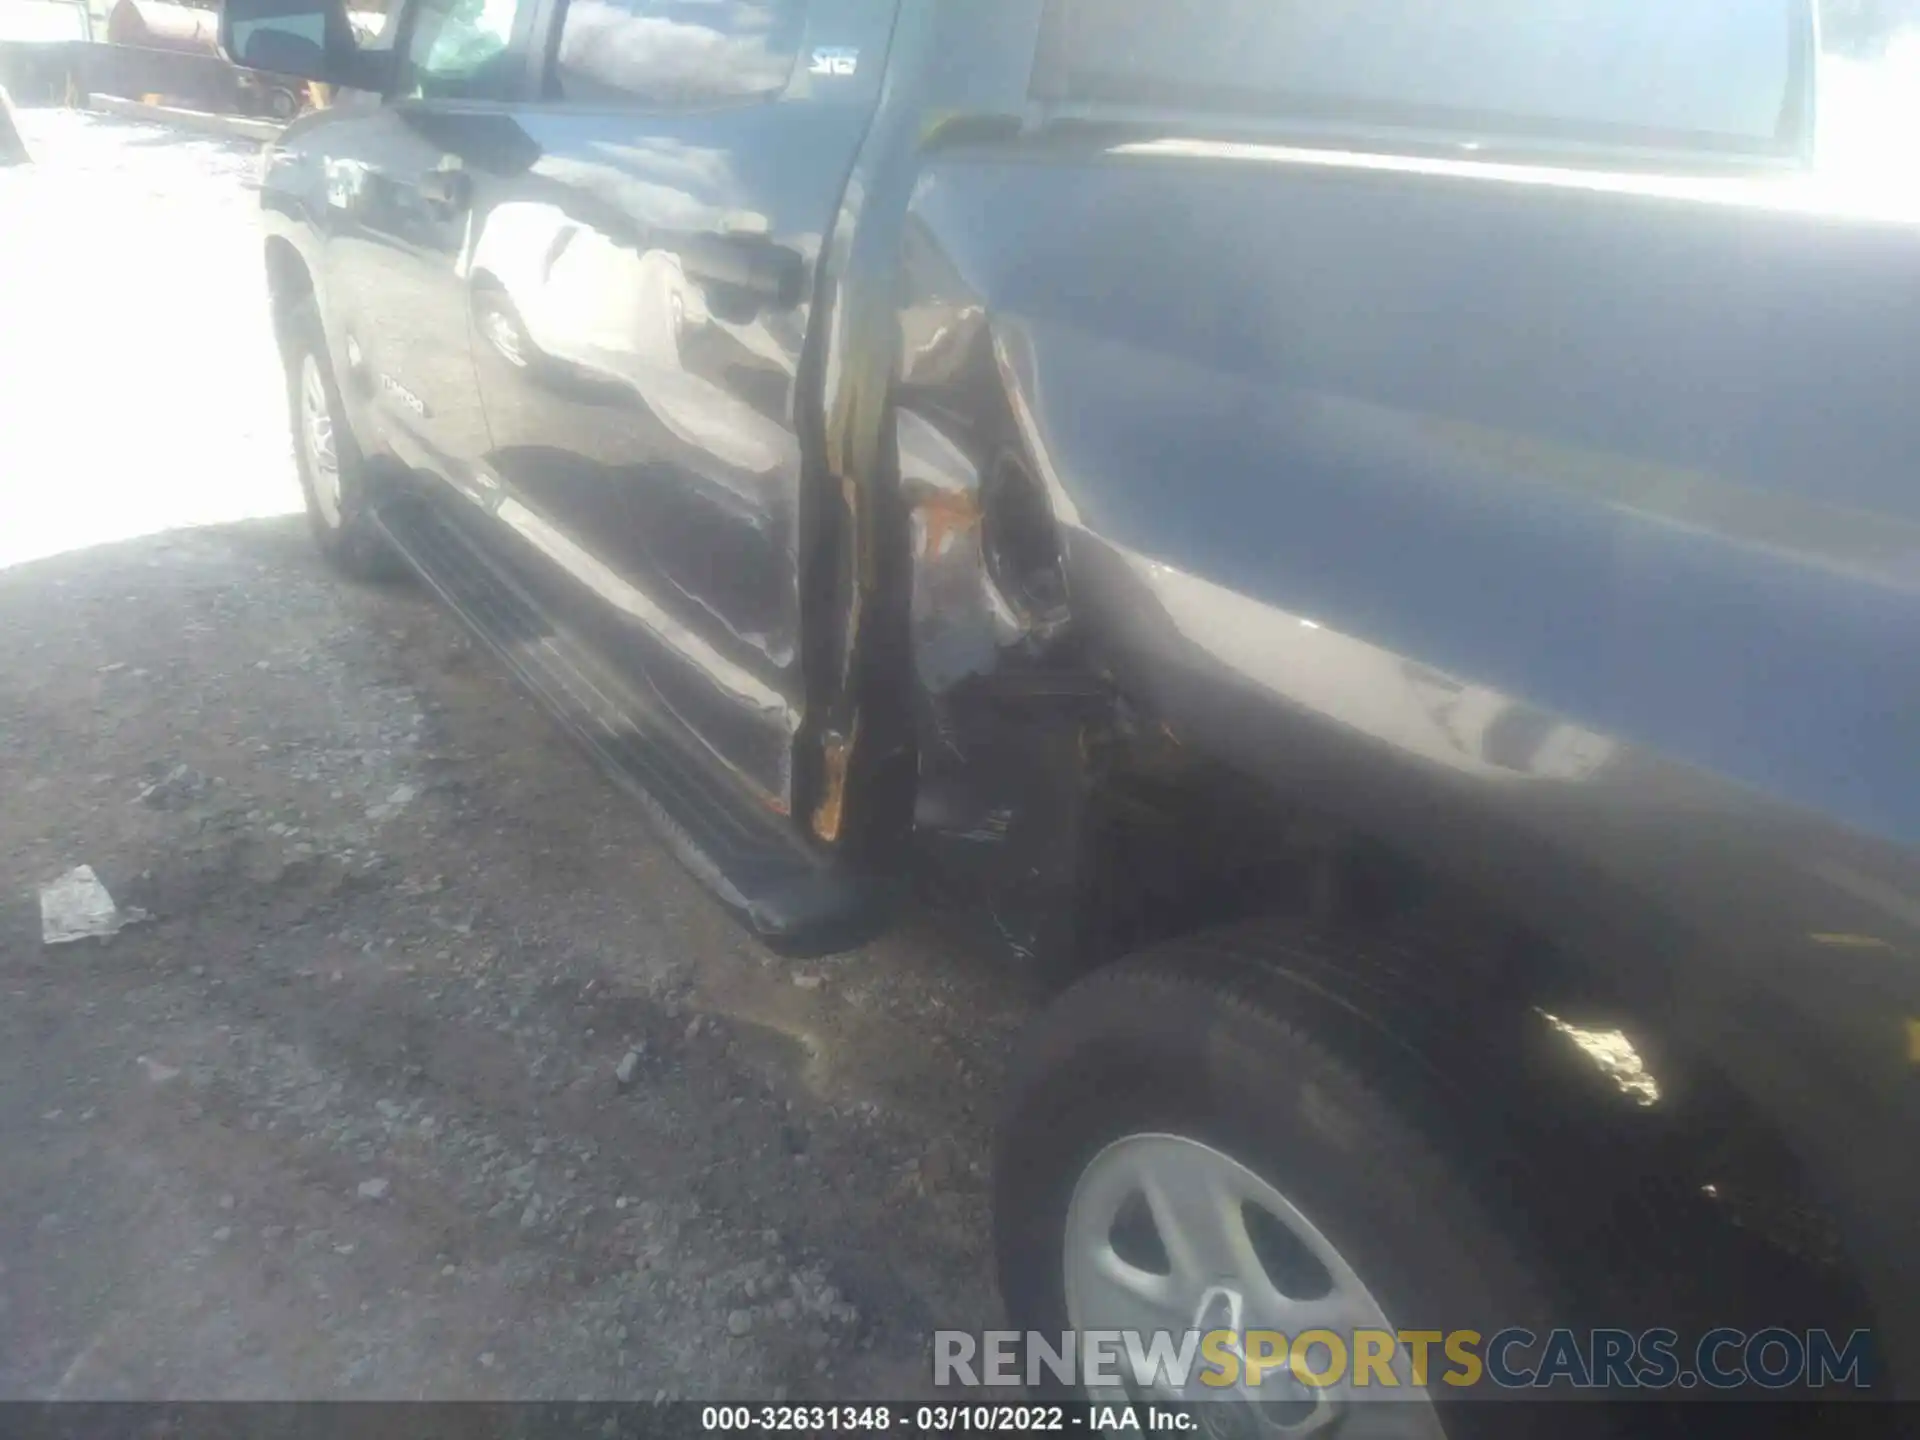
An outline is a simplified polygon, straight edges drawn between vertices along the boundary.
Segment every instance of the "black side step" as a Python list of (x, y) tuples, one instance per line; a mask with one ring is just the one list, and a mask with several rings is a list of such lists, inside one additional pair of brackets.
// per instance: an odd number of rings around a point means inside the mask
[(615, 674), (553, 620), (509, 573), (422, 500), (397, 497), (381, 507), (377, 521), (403, 556), (509, 668), (526, 689), (555, 714), (647, 812), (670, 850), (762, 941), (788, 955), (818, 955), (859, 945), (885, 927), (895, 888), (882, 878), (857, 874), (809, 849), (784, 818), (759, 809), (703, 755), (676, 718)]

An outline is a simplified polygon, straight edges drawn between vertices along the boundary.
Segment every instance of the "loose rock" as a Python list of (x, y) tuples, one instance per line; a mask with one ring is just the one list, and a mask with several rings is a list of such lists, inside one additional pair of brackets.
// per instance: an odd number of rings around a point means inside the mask
[(160, 778), (144, 786), (138, 793), (138, 800), (151, 808), (169, 810), (181, 808), (203, 795), (209, 784), (207, 777), (191, 767), (181, 764), (173, 767)]
[(945, 1146), (937, 1145), (928, 1150), (921, 1159), (919, 1173), (924, 1183), (930, 1185), (943, 1185), (952, 1179), (954, 1171), (953, 1156)]

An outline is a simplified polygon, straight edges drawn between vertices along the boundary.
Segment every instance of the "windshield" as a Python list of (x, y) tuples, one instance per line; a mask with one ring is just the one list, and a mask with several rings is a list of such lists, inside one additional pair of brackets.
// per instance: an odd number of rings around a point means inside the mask
[(1799, 148), (1808, 27), (1807, 7), (1787, 0), (1342, 0), (1052, 0), (1049, 33), (1036, 87), (1042, 98), (1388, 124), (1433, 125), (1493, 133), (1622, 141), (1724, 151), (1783, 152)]

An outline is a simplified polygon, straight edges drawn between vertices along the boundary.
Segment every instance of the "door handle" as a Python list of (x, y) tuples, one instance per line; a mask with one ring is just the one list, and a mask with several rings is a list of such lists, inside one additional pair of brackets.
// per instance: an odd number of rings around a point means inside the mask
[(449, 211), (455, 211), (467, 208), (471, 200), (472, 181), (464, 170), (435, 170), (424, 175), (417, 184), (419, 192), (430, 206)]
[(804, 262), (798, 252), (765, 236), (726, 234), (718, 236), (694, 236), (679, 247), (684, 272), (705, 285), (734, 289), (766, 305), (785, 308), (797, 303), (804, 283)]

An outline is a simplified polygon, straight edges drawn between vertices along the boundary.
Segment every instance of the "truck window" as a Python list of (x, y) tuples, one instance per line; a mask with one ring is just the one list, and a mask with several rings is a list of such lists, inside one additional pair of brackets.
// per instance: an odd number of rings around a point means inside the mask
[(708, 106), (770, 97), (785, 88), (796, 60), (804, 18), (805, 0), (568, 0), (562, 21), (549, 89), (551, 98), (584, 105), (665, 108)]
[(1806, 0), (1326, 0), (1052, 0), (1034, 87), (1038, 99), (1441, 130), (1451, 135), (1571, 140), (1754, 155), (1798, 155), (1805, 139), (1811, 20)]
[(421, 98), (508, 99), (516, 76), (510, 49), (517, 17), (534, 0), (421, 0), (408, 39), (399, 93)]

